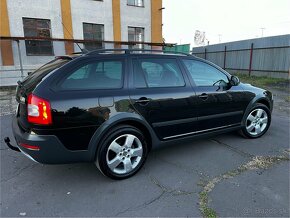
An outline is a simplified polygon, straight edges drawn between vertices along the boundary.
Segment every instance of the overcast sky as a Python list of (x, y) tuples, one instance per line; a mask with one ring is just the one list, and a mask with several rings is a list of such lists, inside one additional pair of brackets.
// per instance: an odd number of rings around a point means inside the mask
[(266, 28), (263, 31), (263, 36), (268, 36), (290, 34), (290, 0), (163, 0), (163, 7), (166, 7), (163, 11), (163, 35), (167, 43), (176, 43), (181, 44), (190, 43), (194, 47), (194, 34), (196, 30), (204, 31), (208, 40), (213, 44), (219, 43), (219, 41), (224, 42), (261, 37), (262, 36), (262, 28)]

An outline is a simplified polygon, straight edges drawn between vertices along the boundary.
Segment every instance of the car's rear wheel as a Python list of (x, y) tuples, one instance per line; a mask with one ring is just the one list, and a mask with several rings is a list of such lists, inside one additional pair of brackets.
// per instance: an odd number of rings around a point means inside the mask
[(243, 122), (243, 126), (241, 132), (242, 135), (247, 138), (256, 138), (260, 137), (266, 133), (270, 125), (271, 121), (271, 114), (269, 108), (264, 105), (259, 103), (254, 105), (254, 106), (247, 115)]
[(148, 150), (147, 145), (146, 139), (141, 131), (133, 126), (122, 125), (113, 129), (106, 135), (97, 155), (96, 164), (103, 174), (113, 179), (125, 179), (134, 175), (140, 170), (144, 163), (146, 159)]

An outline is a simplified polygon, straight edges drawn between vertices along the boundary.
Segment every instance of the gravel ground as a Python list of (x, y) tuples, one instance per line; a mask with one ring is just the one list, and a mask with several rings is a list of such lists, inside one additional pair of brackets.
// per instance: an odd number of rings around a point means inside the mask
[(1, 99), (0, 108), (0, 115), (7, 115), (15, 112), (17, 105), (17, 103), (15, 97), (15, 89), (9, 89), (5, 90), (0, 90), (0, 101)]

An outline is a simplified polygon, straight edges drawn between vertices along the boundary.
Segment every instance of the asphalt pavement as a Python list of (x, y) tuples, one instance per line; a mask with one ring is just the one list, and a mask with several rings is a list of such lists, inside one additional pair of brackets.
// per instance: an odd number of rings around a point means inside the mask
[(4, 114), (0, 117), (1, 125), (1, 203), (1, 217), (74, 217), (119, 216), (123, 217), (138, 216), (160, 216), (164, 217), (188, 216), (192, 217), (216, 215), (221, 217), (225, 216), (274, 217), (289, 217), (289, 115), (274, 111), (272, 124), (268, 132), (263, 137), (253, 140), (245, 139), (235, 133), (230, 133), (174, 145), (160, 149), (151, 152), (142, 170), (133, 177), (123, 181), (114, 181), (103, 176), (92, 163), (60, 165), (44, 165), (33, 162), (20, 153), (8, 149), (3, 141), (5, 136), (12, 138), (11, 121), (12, 114)]

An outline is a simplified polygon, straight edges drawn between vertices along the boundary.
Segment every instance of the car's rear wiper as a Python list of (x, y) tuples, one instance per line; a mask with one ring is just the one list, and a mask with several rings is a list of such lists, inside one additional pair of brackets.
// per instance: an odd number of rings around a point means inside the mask
[(23, 87), (23, 83), (19, 80), (18, 79), (17, 83), (19, 87)]

